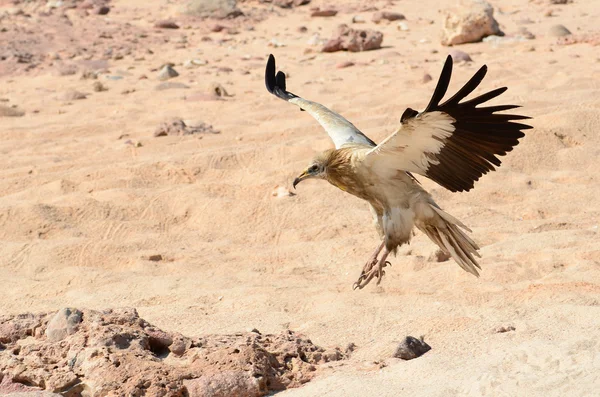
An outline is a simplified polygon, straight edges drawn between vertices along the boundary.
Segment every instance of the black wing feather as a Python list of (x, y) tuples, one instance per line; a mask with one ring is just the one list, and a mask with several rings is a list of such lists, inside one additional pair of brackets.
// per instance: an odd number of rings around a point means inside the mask
[(282, 99), (287, 101), (291, 99), (296, 98), (297, 96), (287, 91), (286, 88), (285, 73), (280, 71), (276, 73), (276, 67), (274, 55), (270, 54), (267, 63), (265, 73), (265, 84), (268, 91), (272, 94)]
[[(451, 136), (446, 139), (439, 153), (429, 155), (437, 161), (430, 163), (425, 175), (451, 191), (467, 191), (473, 188), (474, 184), (480, 177), (501, 164), (499, 156), (507, 155), (524, 135), (523, 131), (532, 128), (532, 126), (512, 121), (530, 119), (527, 115), (495, 114), (497, 112), (518, 108), (518, 105), (498, 105), (478, 108), (477, 106), (497, 97), (506, 91), (506, 87), (498, 88), (461, 103), (461, 101), (477, 88), (487, 73), (487, 67), (483, 66), (475, 74), (458, 92), (445, 102), (439, 104), (447, 90), (452, 70), (452, 58), (448, 55), (433, 95), (424, 112), (440, 111), (448, 114), (455, 120), (453, 124), (455, 128)], [(419, 117), (407, 110), (403, 116)]]

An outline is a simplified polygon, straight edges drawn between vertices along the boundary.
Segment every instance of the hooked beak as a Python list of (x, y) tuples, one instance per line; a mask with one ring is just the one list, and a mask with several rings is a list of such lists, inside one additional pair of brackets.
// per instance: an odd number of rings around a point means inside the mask
[(306, 169), (302, 174), (297, 177), (293, 182), (293, 188), (296, 189), (296, 185), (302, 181), (303, 180), (311, 177), (311, 175), (307, 173)]

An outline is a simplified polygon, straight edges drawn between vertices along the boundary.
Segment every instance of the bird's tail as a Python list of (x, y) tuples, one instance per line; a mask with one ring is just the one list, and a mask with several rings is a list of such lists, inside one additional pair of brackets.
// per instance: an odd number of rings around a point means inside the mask
[(478, 277), (479, 273), (477, 269), (481, 269), (475, 258), (476, 257), (480, 258), (478, 251), (480, 248), (461, 228), (471, 233), (471, 230), (456, 218), (440, 209), (435, 203), (429, 204), (435, 215), (421, 222), (416, 223), (417, 227), (439, 246), (443, 251), (454, 259), (462, 269)]

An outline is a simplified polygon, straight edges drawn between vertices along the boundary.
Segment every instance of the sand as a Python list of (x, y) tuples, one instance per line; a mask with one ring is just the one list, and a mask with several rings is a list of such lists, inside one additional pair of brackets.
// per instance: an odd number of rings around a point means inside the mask
[[(563, 45), (547, 33), (558, 22), (579, 36), (596, 32), (600, 9), (593, 0), (563, 5), (515, 0), (494, 4), (501, 29), (510, 36), (522, 25), (536, 35), (535, 40), (473, 43), (456, 47), (470, 55), (474, 62), (456, 65), (450, 91), (455, 90), (485, 63), (490, 71), (477, 92), (507, 85), (510, 89), (494, 103), (519, 104), (534, 126), (497, 171), (482, 178), (470, 193), (453, 194), (424, 178), (419, 178), (441, 207), (467, 224), (482, 247), (481, 278), (463, 272), (453, 261), (439, 262), (428, 259), (437, 248), (418, 231), (411, 244), (400, 249), (381, 285), (355, 291), (351, 287), (378, 241), (366, 204), (321, 181), (300, 184), (295, 196), (276, 197), (271, 194), (277, 186), (288, 188), (315, 152), (331, 147), (331, 141), (310, 116), (268, 94), (264, 87), (264, 66), (269, 53), (275, 53), (279, 67), (289, 73), (288, 90), (340, 112), (375, 141), (383, 140), (396, 126), (405, 107), (425, 108), (449, 49), (440, 45), (440, 6), (434, 0), (375, 1), (372, 6), (405, 14), (409, 31), (399, 31), (395, 22), (372, 24), (372, 11), (359, 11), (367, 2), (340, 4), (334, 18), (310, 18), (309, 7), (327, 4), (322, 0), (289, 11), (249, 2), (239, 4), (243, 10), (253, 8), (254, 21), (220, 21), (225, 26), (235, 26), (237, 34), (209, 32), (206, 23), (183, 20), (175, 3), (116, 0), (108, 15), (83, 17), (69, 10), (73, 31), (87, 29), (78, 39), (108, 47), (99, 34), (116, 29), (111, 46), (117, 47), (123, 31), (148, 32), (130, 55), (108, 61), (99, 79), (109, 90), (93, 92), (93, 80), (81, 79), (82, 56), (69, 59), (57, 49), (63, 63), (81, 68), (74, 75), (58, 75), (59, 60), (28, 70), (1, 70), (0, 96), (26, 113), (22, 117), (0, 117), (0, 268), (2, 276), (0, 310), (2, 314), (56, 310), (65, 306), (90, 308), (135, 307), (142, 317), (159, 327), (195, 337), (207, 333), (231, 333), (255, 328), (273, 334), (287, 328), (305, 334), (320, 346), (358, 345), (350, 359), (332, 367), (303, 387), (286, 391), (281, 396), (413, 396), (496, 395), (593, 396), (600, 380), (600, 271), (598, 158), (600, 154), (600, 48), (589, 42)], [(350, 23), (355, 14), (368, 20), (358, 27), (383, 31), (385, 48), (371, 52), (322, 54), (307, 42), (316, 33), (327, 39), (339, 23)], [(176, 116), (191, 124), (205, 121), (221, 133), (152, 137), (157, 125)], [(423, 336), (433, 350), (409, 362), (390, 358), (398, 342), (406, 335)], [(159, 66), (171, 61), (181, 76), (171, 79), (191, 88), (156, 90)], [(211, 83), (219, 83), (233, 96), (207, 101)], [(151, 26), (160, 18), (178, 21), (183, 29), (158, 31)], [(68, 89), (88, 93), (87, 100), (69, 100), (62, 96)], [(206, 60), (209, 64), (188, 70), (181, 64), (190, 59)], [(71, 31), (56, 29), (54, 43)], [(356, 65), (338, 70), (335, 66), (347, 60)], [(514, 326), (514, 331), (497, 333), (501, 326)], [(421, 83), (426, 72), (435, 80)], [(176, 42), (186, 34), (185, 46)]]

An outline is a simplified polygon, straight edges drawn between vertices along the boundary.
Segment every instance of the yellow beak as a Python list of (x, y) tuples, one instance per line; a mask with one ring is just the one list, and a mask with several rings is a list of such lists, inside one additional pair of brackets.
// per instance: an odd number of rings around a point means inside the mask
[(296, 189), (296, 185), (302, 181), (303, 180), (311, 177), (313, 175), (310, 175), (306, 170), (293, 181), (293, 185), (294, 189)]

